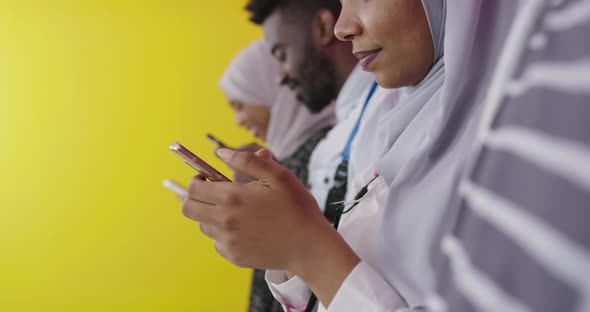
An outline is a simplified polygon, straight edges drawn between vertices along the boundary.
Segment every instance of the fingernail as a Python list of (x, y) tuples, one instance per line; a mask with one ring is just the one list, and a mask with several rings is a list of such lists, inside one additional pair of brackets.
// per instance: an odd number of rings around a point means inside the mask
[(230, 159), (236, 151), (232, 151), (234, 150), (224, 148), (220, 148), (216, 150), (216, 154), (223, 160), (226, 161)]
[(268, 160), (272, 159), (272, 153), (267, 149), (263, 148), (263, 149), (258, 150), (255, 154), (260, 157), (266, 160)]

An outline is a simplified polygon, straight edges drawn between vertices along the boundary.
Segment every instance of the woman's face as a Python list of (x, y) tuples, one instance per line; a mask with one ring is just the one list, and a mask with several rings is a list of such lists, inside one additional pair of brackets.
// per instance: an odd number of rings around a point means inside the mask
[(427, 18), (421, 1), (415, 0), (342, 0), (342, 11), (335, 28), (335, 34), (340, 40), (353, 42), (353, 51), (363, 69), (373, 73), (380, 86), (387, 88), (395, 88), (414, 85), (421, 81), (432, 67), (434, 60), (434, 47)]
[(253, 105), (244, 103), (240, 101), (230, 101), (235, 117), (235, 122), (238, 126), (246, 128), (251, 134), (265, 141), (270, 118), (270, 111), (268, 107), (264, 105)]

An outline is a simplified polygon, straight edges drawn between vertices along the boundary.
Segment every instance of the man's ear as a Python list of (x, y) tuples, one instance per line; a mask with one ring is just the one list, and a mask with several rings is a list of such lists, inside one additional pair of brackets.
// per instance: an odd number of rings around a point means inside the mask
[(317, 13), (313, 21), (312, 26), (312, 34), (314, 42), (319, 49), (324, 48), (328, 46), (336, 40), (334, 33), (335, 26), (337, 19), (330, 10), (326, 9), (320, 9)]

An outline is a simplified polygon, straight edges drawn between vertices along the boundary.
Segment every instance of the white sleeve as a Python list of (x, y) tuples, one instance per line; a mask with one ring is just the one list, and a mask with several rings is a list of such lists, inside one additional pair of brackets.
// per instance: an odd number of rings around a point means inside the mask
[(346, 278), (327, 309), (328, 312), (355, 312), (362, 311), (385, 312), (410, 312), (404, 301), (392, 287), (370, 266), (364, 262), (360, 262)]
[(274, 297), (282, 306), (285, 311), (301, 312), (305, 311), (307, 305), (311, 294), (311, 292), (303, 280), (296, 276), (288, 280), (284, 271), (270, 270), (266, 270), (266, 280), (270, 290)]

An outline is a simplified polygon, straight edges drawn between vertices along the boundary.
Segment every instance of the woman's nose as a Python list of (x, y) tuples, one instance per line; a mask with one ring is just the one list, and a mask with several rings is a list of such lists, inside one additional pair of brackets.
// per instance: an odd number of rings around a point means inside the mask
[(335, 36), (342, 41), (351, 41), (357, 36), (361, 35), (363, 31), (361, 26), (357, 18), (353, 13), (354, 10), (350, 8), (350, 4), (347, 5), (346, 2), (343, 2), (341, 13), (338, 19), (334, 29)]

